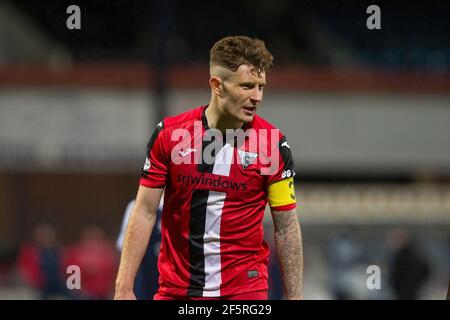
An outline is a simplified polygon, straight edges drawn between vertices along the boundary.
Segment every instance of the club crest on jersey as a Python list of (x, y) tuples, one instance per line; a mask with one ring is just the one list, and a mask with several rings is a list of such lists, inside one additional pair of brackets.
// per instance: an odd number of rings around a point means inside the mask
[(238, 150), (238, 153), (243, 169), (246, 169), (250, 164), (254, 163), (254, 162), (258, 156), (258, 154), (254, 153), (247, 152), (240, 150)]

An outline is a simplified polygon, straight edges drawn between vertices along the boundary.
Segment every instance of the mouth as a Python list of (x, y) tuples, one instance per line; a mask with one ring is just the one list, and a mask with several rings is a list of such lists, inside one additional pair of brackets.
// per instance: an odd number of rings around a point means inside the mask
[(244, 106), (243, 108), (247, 114), (248, 113), (252, 114), (256, 111), (256, 107), (254, 106)]

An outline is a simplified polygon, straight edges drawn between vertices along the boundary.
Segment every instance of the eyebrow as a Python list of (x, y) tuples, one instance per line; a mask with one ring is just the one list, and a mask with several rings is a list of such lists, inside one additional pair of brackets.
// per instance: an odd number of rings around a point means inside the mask
[(257, 82), (251, 82), (248, 81), (240, 83), (240, 85), (261, 85), (259, 86), (263, 85), (262, 86), (266, 85), (266, 82), (259, 83)]

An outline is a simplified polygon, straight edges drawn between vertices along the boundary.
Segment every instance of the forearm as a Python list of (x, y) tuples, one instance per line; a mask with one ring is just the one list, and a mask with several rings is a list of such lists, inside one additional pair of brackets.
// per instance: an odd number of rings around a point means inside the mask
[(280, 226), (275, 231), (275, 244), (285, 288), (286, 298), (289, 299), (303, 299), (303, 249), (300, 225), (299, 224), (295, 214), (293, 217), (284, 221), (284, 225)]
[(119, 269), (116, 281), (116, 292), (133, 290), (134, 282), (137, 271), (147, 248), (149, 241), (156, 219), (156, 212), (150, 212), (148, 208), (144, 207), (135, 207), (130, 217), (123, 245)]

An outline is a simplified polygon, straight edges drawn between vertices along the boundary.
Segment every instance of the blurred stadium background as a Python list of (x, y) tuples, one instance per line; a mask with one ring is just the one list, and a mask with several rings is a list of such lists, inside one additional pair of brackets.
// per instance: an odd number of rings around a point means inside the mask
[[(296, 185), (305, 249), (305, 295), (307, 299), (397, 299), (406, 282), (419, 299), (444, 299), (450, 275), (450, 37), (449, 3), (433, 1), (414, 3), (402, 1), (377, 2), (381, 9), (381, 30), (367, 30), (366, 25), (368, 1), (329, 2), (281, 0), (207, 1), (45, 1), (1, 0), (0, 5), (0, 299), (39, 299), (40, 280), (35, 251), (29, 242), (58, 243), (64, 255), (87, 262), (82, 277), (101, 269), (103, 283), (91, 285), (103, 292), (85, 292), (85, 297), (110, 298), (119, 255), (114, 246), (127, 203), (135, 196), (147, 141), (154, 127), (164, 115), (172, 115), (208, 102), (208, 51), (214, 42), (224, 35), (243, 34), (262, 38), (275, 57), (275, 67), (268, 75), (268, 84), (260, 114), (281, 129), (287, 136), (294, 153), (297, 174)], [(68, 30), (66, 9), (72, 3), (81, 7), (81, 30)], [(369, 290), (366, 285), (368, 265), (378, 265), (381, 270), (381, 290)], [(271, 298), (280, 298), (279, 275), (275, 265), (271, 268)], [(267, 239), (271, 241), (271, 220), (266, 221)]]

